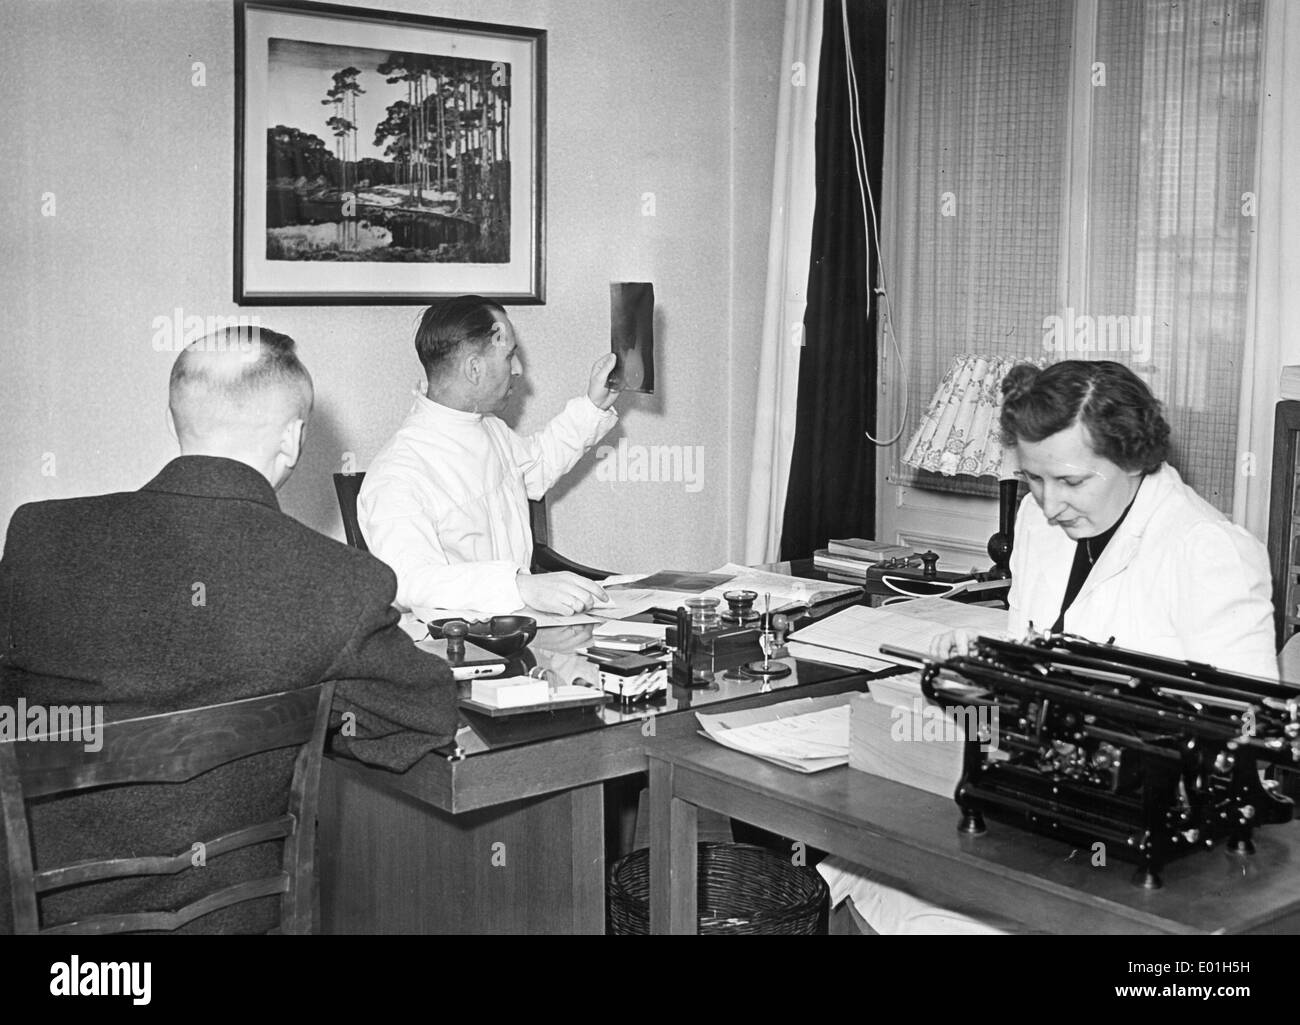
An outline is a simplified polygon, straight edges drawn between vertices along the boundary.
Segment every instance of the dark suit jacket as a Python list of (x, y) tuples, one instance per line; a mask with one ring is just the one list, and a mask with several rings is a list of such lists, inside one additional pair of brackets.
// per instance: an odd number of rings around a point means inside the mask
[[(419, 651), (397, 625), (395, 576), (379, 559), (318, 534), (281, 512), (269, 482), (243, 462), (191, 455), (175, 459), (138, 492), (24, 505), (13, 515), (0, 568), (0, 703), (103, 705), (105, 722), (219, 703), (337, 680), (335, 713), (355, 713), (355, 738), (335, 737), (334, 746), (388, 769), (404, 770), (431, 749), (452, 742), (457, 724), (455, 685), (445, 661)], [(266, 753), (202, 775), (186, 784), (116, 788), (38, 804), (29, 815), (38, 866), (92, 857), (176, 853), (252, 821), (283, 813), (283, 787), (292, 773), (293, 751)], [(175, 907), (228, 883), (244, 865), (275, 871), (282, 845), (273, 843), (209, 860), (206, 868), (144, 881), (120, 880), (41, 899), (46, 924), (99, 911)], [(264, 931), (277, 923), (278, 902), (266, 900), (229, 909), (195, 923), (196, 931)], [(12, 929), (7, 878), (0, 879), (0, 928)]]

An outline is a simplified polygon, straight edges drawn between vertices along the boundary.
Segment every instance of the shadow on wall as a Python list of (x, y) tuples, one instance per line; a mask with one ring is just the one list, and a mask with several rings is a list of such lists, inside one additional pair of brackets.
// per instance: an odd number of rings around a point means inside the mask
[(343, 538), (342, 523), (334, 490), (332, 474), (346, 469), (361, 470), (354, 452), (350, 465), (345, 465), (346, 449), (338, 428), (338, 421), (331, 402), (321, 400), (319, 396), (306, 429), (303, 449), (296, 467), (278, 495), (282, 510), (313, 529), (339, 540)]

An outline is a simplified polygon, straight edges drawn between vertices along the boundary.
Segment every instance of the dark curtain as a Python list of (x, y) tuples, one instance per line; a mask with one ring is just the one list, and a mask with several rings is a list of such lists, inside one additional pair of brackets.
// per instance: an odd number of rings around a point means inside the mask
[[(850, 99), (843, 40), (841, 0), (826, 0), (817, 99), (816, 152), (817, 190), (803, 350), (801, 354), (794, 449), (783, 522), (781, 559), (806, 558), (833, 537), (871, 537), (874, 531), (875, 447), (864, 432), (876, 433), (876, 310), (870, 290), (876, 279), (876, 246), (863, 219), (863, 207), (850, 132)], [(887, 8), (885, 0), (846, 0), (868, 172), (879, 218), (887, 54)]]

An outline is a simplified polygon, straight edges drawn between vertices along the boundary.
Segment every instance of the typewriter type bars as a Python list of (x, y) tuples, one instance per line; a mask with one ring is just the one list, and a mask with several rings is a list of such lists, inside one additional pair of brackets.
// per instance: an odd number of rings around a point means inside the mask
[(1138, 863), (1133, 882), (1150, 889), (1161, 886), (1160, 871), (1170, 860), (1223, 841), (1234, 854), (1252, 854), (1254, 826), (1291, 821), (1294, 805), (1257, 771), (1266, 764), (1293, 765), (1300, 761), (1300, 691), (1272, 681), (1222, 672), (1210, 666), (1158, 657), (1060, 634), (1033, 635), (1023, 643), (979, 638), (968, 655), (927, 663), (922, 674), (923, 694), (941, 705), (992, 706), (990, 717), (997, 726), (996, 748), (990, 752), (973, 730), (967, 732), (962, 777), (955, 796), (962, 814), (960, 829), (973, 835), (985, 832), (984, 811), (1007, 811), (1035, 830), (1086, 846), (1102, 841), (1108, 854)]

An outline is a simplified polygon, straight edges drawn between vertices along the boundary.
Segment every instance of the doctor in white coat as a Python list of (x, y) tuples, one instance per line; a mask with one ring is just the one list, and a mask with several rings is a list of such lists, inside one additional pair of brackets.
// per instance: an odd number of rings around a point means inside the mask
[[(1003, 445), (1014, 446), (1029, 492), (1019, 508), (1012, 559), (1009, 628), (1014, 636), (1052, 629), (1163, 656), (1207, 663), (1225, 670), (1276, 679), (1271, 577), (1266, 548), (1255, 538), (1198, 496), (1168, 463), (1169, 428), (1151, 391), (1129, 368), (1112, 361), (1064, 361), (1043, 369), (1027, 364), (1014, 367), (1003, 382)], [(840, 859), (828, 859), (819, 866), (831, 887), (833, 900), (852, 895), (854, 912), (875, 932), (996, 932), (1007, 924), (935, 906)], [(936, 640), (931, 653), (946, 657), (966, 650), (970, 637), (959, 631)]]
[(616, 358), (610, 353), (594, 363), (585, 393), (573, 399), (540, 432), (519, 436), (498, 416), (523, 370), (513, 326), (501, 305), (477, 296), (462, 296), (432, 305), (423, 315), (414, 343), (427, 377), (427, 395), (419, 395), (403, 425), (370, 464), (358, 498), (358, 521), (370, 551), (393, 568), (397, 578), (397, 604), (407, 609), (467, 609), (493, 614), (508, 613), (525, 606), (556, 614), (581, 613), (606, 596), (600, 585), (570, 572), (530, 574), (533, 541), (527, 502), (541, 497), (618, 419), (613, 407), (619, 393), (606, 383)]

